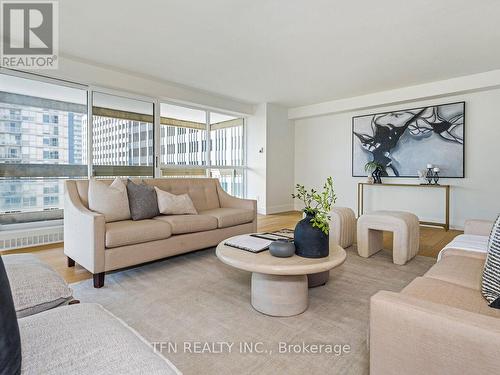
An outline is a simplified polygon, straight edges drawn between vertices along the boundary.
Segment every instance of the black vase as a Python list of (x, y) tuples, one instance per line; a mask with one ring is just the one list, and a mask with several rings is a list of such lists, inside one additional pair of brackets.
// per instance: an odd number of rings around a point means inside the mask
[(311, 219), (313, 219), (314, 215), (306, 212), (306, 217), (300, 221), (295, 227), (294, 236), (295, 251), (296, 255), (307, 258), (321, 258), (329, 256), (329, 235), (325, 234), (322, 230), (312, 227)]

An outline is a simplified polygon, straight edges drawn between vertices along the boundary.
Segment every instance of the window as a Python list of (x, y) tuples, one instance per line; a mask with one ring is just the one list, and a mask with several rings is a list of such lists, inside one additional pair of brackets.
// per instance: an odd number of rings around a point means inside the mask
[(206, 154), (201, 146), (202, 142), (206, 142), (207, 116), (205, 111), (167, 104), (161, 103), (160, 110), (161, 115), (160, 124), (162, 130), (160, 133), (161, 138), (159, 143), (163, 146), (160, 158), (162, 164), (171, 165), (180, 165), (199, 166), (206, 165)]
[(153, 103), (124, 97), (94, 92), (92, 145), (94, 173), (97, 176), (133, 176), (152, 177), (154, 153), (153, 146)]
[[(86, 128), (83, 121), (86, 116), (87, 109), (86, 98), (87, 94), (86, 90), (33, 80), (4, 74), (0, 74), (0, 172), (0, 213), (13, 212), (31, 212), (62, 208), (63, 196), (62, 179), (70, 177), (83, 177), (87, 176), (86, 157)], [(54, 193), (49, 197), (45, 195), (45, 189), (51, 189)]]
[(161, 170), (162, 176), (171, 177), (190, 177), (197, 176), (202, 177), (209, 176), (220, 179), (222, 187), (231, 194), (242, 197), (244, 193), (244, 180), (245, 176), (244, 163), (244, 119), (238, 117), (175, 105), (162, 103), (160, 107), (160, 132)]
[[(159, 104), (159, 123), (154, 123), (155, 105), (158, 101), (127, 95), (118, 95), (113, 91), (94, 91), (85, 86), (32, 76), (26, 73), (0, 74), (0, 213), (38, 212), (35, 220), (42, 220), (47, 217), (43, 213), (48, 210), (59, 210), (61, 219), (65, 178), (88, 178), (89, 173), (98, 177), (124, 176), (153, 177), (157, 166), (158, 175), (166, 177), (203, 177), (210, 176), (219, 178), (224, 189), (237, 196), (244, 196), (245, 163), (244, 158), (244, 119), (230, 115), (165, 103)], [(87, 94), (92, 96), (92, 119), (87, 118)]]
[(210, 138), (211, 148), (210, 153), (212, 166), (243, 166), (243, 119), (241, 118), (210, 112)]

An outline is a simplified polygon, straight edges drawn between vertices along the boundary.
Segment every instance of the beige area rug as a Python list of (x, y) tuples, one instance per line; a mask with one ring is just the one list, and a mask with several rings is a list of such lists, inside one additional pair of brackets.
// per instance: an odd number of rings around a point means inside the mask
[[(105, 288), (93, 289), (91, 279), (72, 285), (76, 297), (82, 301), (99, 303), (133, 327), (150, 342), (163, 342), (162, 353), (168, 358), (185, 374), (367, 374), (369, 365), (367, 343), (370, 296), (381, 290), (399, 291), (416, 277), (425, 273), (436, 259), (419, 256), (404, 266), (393, 265), (390, 253), (383, 251), (368, 259), (360, 258), (352, 247), (345, 263), (331, 272), (331, 279), (327, 285), (309, 290), (310, 305), (307, 311), (295, 317), (281, 318), (266, 316), (255, 311), (250, 304), (250, 273), (232, 268), (221, 263), (216, 257), (213, 249), (201, 251), (106, 275)], [(309, 344), (327, 344), (321, 349), (327, 353), (317, 354), (304, 352)], [(280, 353), (280, 342), (295, 345), (290, 352)], [(339, 355), (341, 345), (350, 345), (349, 350), (344, 346), (343, 353)], [(250, 353), (251, 344), (256, 352)]]

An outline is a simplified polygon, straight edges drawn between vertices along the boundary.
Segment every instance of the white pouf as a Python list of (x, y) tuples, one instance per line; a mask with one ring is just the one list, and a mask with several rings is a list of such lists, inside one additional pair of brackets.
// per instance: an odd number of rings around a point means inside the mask
[(330, 241), (332, 244), (336, 244), (344, 248), (350, 247), (354, 242), (356, 227), (356, 219), (353, 210), (347, 207), (334, 207), (331, 212), (330, 231)]
[(357, 240), (358, 254), (363, 257), (368, 257), (383, 249), (383, 231), (390, 231), (394, 233), (393, 248), (393, 262), (399, 265), (403, 265), (408, 261), (415, 257), (419, 249), (419, 220), (417, 216), (409, 212), (395, 211), (375, 211), (371, 213), (362, 215), (358, 220), (357, 225)]

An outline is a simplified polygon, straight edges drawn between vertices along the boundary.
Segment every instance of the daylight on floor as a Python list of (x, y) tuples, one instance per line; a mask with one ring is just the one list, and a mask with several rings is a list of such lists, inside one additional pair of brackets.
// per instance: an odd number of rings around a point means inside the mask
[(478, 375), (498, 373), (500, 350), (500, 192), (499, 154), (500, 125), (495, 109), (500, 102), (500, 2), (496, 0), (382, 1), (230, 0), (204, 1), (143, 0), (0, 0), (0, 375), (148, 375), (152, 374), (251, 375), (351, 374), (356, 375)]

